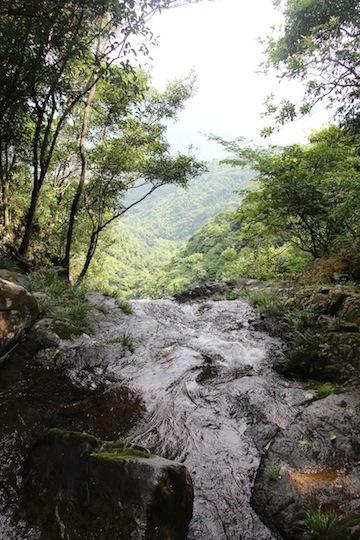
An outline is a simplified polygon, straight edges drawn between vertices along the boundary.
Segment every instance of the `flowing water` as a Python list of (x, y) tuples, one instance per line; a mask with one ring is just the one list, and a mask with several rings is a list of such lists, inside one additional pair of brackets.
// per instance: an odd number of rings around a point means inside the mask
[[(95, 306), (101, 304), (107, 308), (107, 314), (99, 313), (96, 332), (89, 339), (85, 337), (63, 344), (64, 350), (59, 356), (58, 365), (67, 366), (73, 384), (78, 387), (96, 388), (106, 380), (107, 388), (123, 383), (142, 395), (145, 408), (142, 418), (129, 434), (129, 439), (157, 454), (185, 463), (192, 477), (195, 490), (194, 514), (187, 540), (268, 540), (276, 538), (260, 520), (250, 506), (251, 489), (262, 453), (279, 429), (287, 426), (310, 397), (302, 387), (281, 378), (271, 368), (274, 357), (281, 353), (281, 342), (256, 329), (253, 323), (256, 317), (246, 302), (240, 301), (217, 301), (209, 300), (180, 304), (171, 299), (132, 301), (133, 313), (128, 316), (115, 307), (114, 301), (94, 294), (91, 299)], [(100, 352), (95, 359), (92, 350)], [(126, 348), (121, 342), (127, 341)]]

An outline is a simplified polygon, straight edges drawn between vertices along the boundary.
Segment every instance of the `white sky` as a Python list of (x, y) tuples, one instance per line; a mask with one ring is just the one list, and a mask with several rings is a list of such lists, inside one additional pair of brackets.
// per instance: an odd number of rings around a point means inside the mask
[(213, 133), (229, 140), (242, 136), (259, 144), (290, 144), (294, 142), (305, 142), (311, 129), (320, 129), (330, 114), (323, 111), (284, 127), (280, 132), (266, 140), (259, 138), (261, 128), (269, 124), (269, 119), (260, 117), (264, 109), (263, 103), (270, 92), (281, 98), (299, 99), (302, 94), (300, 85), (283, 81), (280, 85), (275, 75), (270, 77), (255, 73), (264, 57), (262, 53), (263, 46), (257, 42), (259, 37), (269, 35), (271, 26), (281, 21), (281, 16), (272, 6), (272, 0), (205, 0), (198, 4), (190, 4), (158, 14), (151, 20), (151, 27), (154, 33), (159, 36), (159, 45), (151, 51), (153, 70), (153, 82), (155, 87), (162, 89), (168, 80), (185, 76), (193, 67), (198, 76), (196, 96), (189, 102), (178, 123), (169, 128), (168, 135), (175, 151), (185, 151), (191, 144), (198, 148), (198, 156), (203, 159), (220, 156), (220, 147), (214, 143), (209, 143), (201, 133)]

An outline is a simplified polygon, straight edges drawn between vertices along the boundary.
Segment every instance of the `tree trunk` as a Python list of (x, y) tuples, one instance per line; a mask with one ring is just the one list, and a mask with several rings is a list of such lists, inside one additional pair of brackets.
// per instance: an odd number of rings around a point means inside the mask
[(73, 235), (74, 230), (75, 218), (79, 202), (83, 189), (86, 177), (87, 165), (86, 144), (85, 146), (88, 129), (88, 125), (91, 107), (91, 104), (95, 95), (96, 87), (96, 82), (91, 88), (88, 95), (85, 107), (80, 140), (81, 173), (76, 193), (73, 200), (70, 213), (65, 252), (65, 257), (62, 264), (66, 273), (67, 278), (70, 282), (70, 258)]
[(27, 213), (24, 233), (23, 238), (21, 244), (19, 248), (19, 252), (22, 256), (26, 256), (29, 248), (32, 231), (34, 218), (38, 200), (39, 196), (39, 189), (38, 182), (34, 183), (30, 205)]
[(77, 283), (80, 283), (84, 278), (85, 277), (93, 257), (96, 251), (99, 235), (99, 231), (97, 230), (92, 233), (84, 265), (77, 279)]

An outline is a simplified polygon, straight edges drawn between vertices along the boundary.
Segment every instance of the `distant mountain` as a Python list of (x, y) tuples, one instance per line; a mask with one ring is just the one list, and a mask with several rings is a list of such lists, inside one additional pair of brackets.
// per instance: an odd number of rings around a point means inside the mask
[[(93, 284), (97, 283), (101, 276), (101, 286), (108, 285), (119, 288), (125, 298), (143, 296), (151, 289), (150, 283), (162, 266), (184, 243), (205, 224), (224, 211), (234, 210), (239, 206), (241, 199), (240, 191), (248, 185), (254, 173), (248, 169), (233, 168), (228, 165), (220, 165), (216, 160), (208, 164), (208, 172), (191, 181), (186, 189), (173, 186), (164, 186), (131, 210), (114, 228), (111, 234), (111, 240), (101, 246), (89, 277)], [(129, 204), (141, 196), (140, 187), (133, 196), (125, 201)]]
[(159, 297), (191, 289), (205, 282), (223, 280), (228, 273), (232, 274), (233, 267), (237, 260), (244, 245), (241, 235), (241, 223), (234, 218), (234, 213), (229, 211), (221, 213), (206, 223), (188, 239), (181, 249), (177, 252), (143, 283), (141, 296)]
[(174, 249), (180, 246), (182, 242), (188, 238), (206, 222), (221, 212), (234, 209), (239, 206), (241, 196), (237, 193), (245, 188), (254, 175), (253, 170), (234, 168), (228, 165), (220, 165), (216, 160), (208, 164), (209, 171), (190, 182), (188, 188), (184, 189), (174, 186), (164, 186), (129, 212), (124, 218), (123, 222), (130, 227), (133, 232), (146, 241), (148, 245), (153, 246), (164, 241), (169, 241), (168, 247)]

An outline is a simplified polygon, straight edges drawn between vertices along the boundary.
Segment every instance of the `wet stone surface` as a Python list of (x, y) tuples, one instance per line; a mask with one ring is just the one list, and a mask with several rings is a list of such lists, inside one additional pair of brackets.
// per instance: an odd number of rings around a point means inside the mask
[[(257, 469), (266, 447), (278, 431), (289, 426), (299, 412), (313, 397), (299, 384), (287, 381), (272, 370), (272, 363), (281, 350), (281, 342), (257, 330), (249, 322), (257, 319), (247, 304), (241, 300), (216, 302), (210, 299), (194, 302), (177, 303), (171, 299), (155, 301), (132, 301), (133, 314), (125, 314), (116, 307), (114, 300), (94, 294), (91, 298), (96, 314), (97, 327), (93, 336), (83, 336), (68, 342), (61, 342), (55, 355), (33, 362), (35, 351), (18, 349), (16, 358), (1, 367), (0, 402), (4, 422), (0, 429), (2, 445), (2, 478), (5, 482), (0, 501), (3, 522), (0, 537), (19, 540), (37, 538), (36, 532), (22, 531), (19, 525), (11, 525), (11, 514), (16, 505), (22, 464), (28, 446), (52, 426), (88, 432), (108, 440), (124, 437), (160, 456), (183, 463), (191, 474), (195, 491), (194, 511), (187, 540), (270, 540), (277, 537), (260, 519), (251, 506), (250, 498)], [(131, 336), (131, 347), (124, 344), (123, 335)]]

